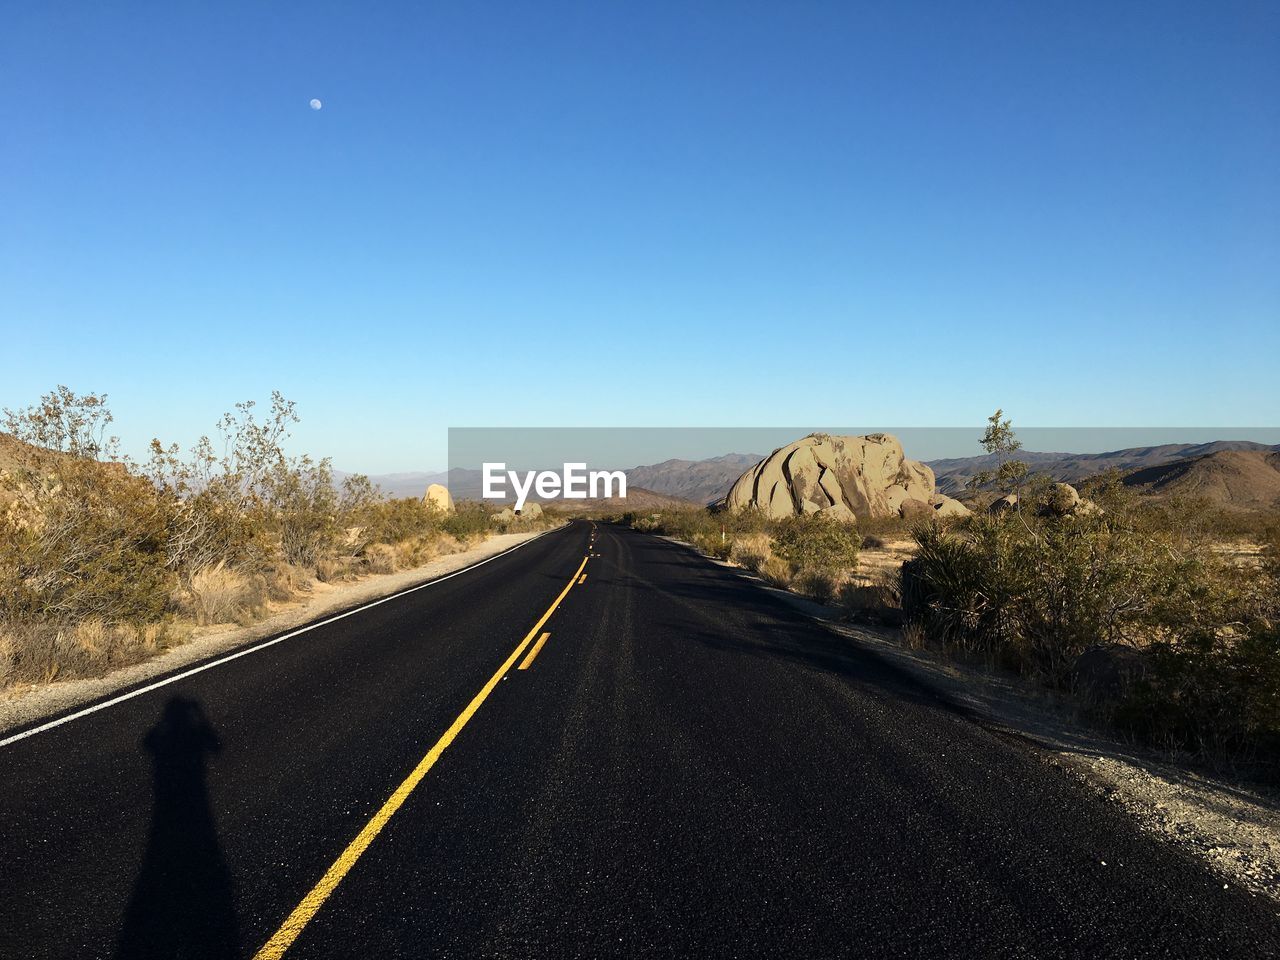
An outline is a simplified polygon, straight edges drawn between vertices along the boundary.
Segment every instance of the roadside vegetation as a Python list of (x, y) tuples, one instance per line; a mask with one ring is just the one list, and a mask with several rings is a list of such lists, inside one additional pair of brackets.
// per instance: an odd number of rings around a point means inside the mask
[(273, 607), (302, 597), (316, 586), (415, 567), (505, 530), (481, 505), (464, 503), (448, 515), (416, 498), (386, 499), (362, 476), (335, 485), (330, 461), (286, 454), (284, 444), (298, 418), (294, 404), (276, 394), (261, 418), (252, 402), (241, 403), (189, 452), (153, 440), (148, 461), (140, 464), (118, 455), (118, 442), (107, 434), (112, 418), (104, 395), (78, 395), (62, 386), (26, 410), (4, 410), (0, 450), (0, 686), (100, 675), (188, 640), (195, 628), (217, 624), (249, 624), (268, 615)]
[[(1063, 500), (1062, 485), (1031, 475), (1016, 458), (1017, 443), (1009, 423), (996, 412), (984, 442), (988, 450), (1008, 457), (989, 485), (1011, 499), (1008, 508), (981, 512), (948, 530), (928, 526), (916, 529), (917, 556), (902, 568), (901, 590), (908, 627), (937, 643), (1011, 667), (1054, 688), (1074, 692), (1100, 717), (1148, 743), (1210, 757), (1255, 759), (1272, 766), (1280, 755), (1280, 522), (1268, 514), (1229, 514), (1197, 500), (1142, 498), (1112, 473), (1082, 484), (1079, 505)], [(1254, 551), (1230, 549), (1242, 537), (1251, 540)]]
[(1280, 514), (1226, 509), (1201, 499), (1143, 496), (1113, 474), (1087, 480), (1076, 492), (1032, 471), (1016, 456), (1021, 444), (999, 410), (990, 420), (982, 445), (1001, 459), (998, 468), (975, 480), (968, 495), (974, 514), (946, 521), (879, 519), (844, 525), (813, 517), (771, 521), (757, 514), (688, 510), (619, 518), (632, 526), (689, 541), (705, 553), (750, 569), (769, 583), (842, 608), (849, 619), (901, 626), (905, 641), (1019, 672), (1030, 680), (1075, 697), (1091, 717), (1145, 743), (1206, 758), (1254, 761), (1273, 777), (1280, 766)]

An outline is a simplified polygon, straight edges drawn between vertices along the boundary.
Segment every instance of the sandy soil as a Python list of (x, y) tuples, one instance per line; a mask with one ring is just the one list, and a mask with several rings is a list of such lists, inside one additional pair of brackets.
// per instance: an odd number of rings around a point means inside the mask
[(273, 615), (248, 627), (225, 625), (197, 629), (190, 642), (170, 649), (149, 660), (113, 672), (103, 677), (15, 687), (0, 693), (0, 734), (43, 720), (184, 667), (288, 631), (346, 609), (404, 590), (478, 562), (539, 536), (539, 532), (496, 535), (471, 549), (439, 558), (423, 566), (392, 574), (367, 576), (356, 581), (333, 584), (316, 583), (308, 596), (280, 607)]

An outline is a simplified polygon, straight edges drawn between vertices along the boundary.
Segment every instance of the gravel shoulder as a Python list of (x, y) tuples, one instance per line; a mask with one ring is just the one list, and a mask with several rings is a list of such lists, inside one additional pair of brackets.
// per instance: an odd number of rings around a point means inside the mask
[(1083, 722), (1075, 702), (1029, 683), (1014, 675), (955, 660), (935, 650), (908, 648), (899, 630), (840, 622), (843, 612), (773, 586), (735, 565), (707, 557), (827, 625), (829, 629), (889, 660), (969, 712), (989, 728), (1032, 745), (1046, 761), (1129, 813), (1141, 828), (1202, 858), (1226, 883), (1239, 885), (1280, 905), (1280, 791), (1194, 770), (1166, 756), (1120, 740)]
[(221, 625), (197, 629), (189, 642), (171, 648), (150, 659), (112, 672), (102, 677), (14, 687), (0, 693), (0, 735), (34, 724), (170, 673), (303, 626), (336, 613), (400, 592), (475, 564), (540, 536), (541, 532), (498, 534), (470, 549), (441, 557), (420, 567), (391, 574), (367, 576), (355, 581), (332, 584), (315, 583), (307, 596), (283, 605), (272, 615), (249, 626)]

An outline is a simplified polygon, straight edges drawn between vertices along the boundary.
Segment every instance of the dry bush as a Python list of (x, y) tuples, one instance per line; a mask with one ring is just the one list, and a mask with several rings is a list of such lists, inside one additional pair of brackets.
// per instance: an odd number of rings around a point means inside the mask
[(220, 563), (195, 572), (175, 598), (175, 606), (201, 626), (228, 623), (245, 624), (259, 618), (265, 613), (268, 597), (271, 591), (268, 578), (262, 575), (249, 575)]
[(17, 649), (14, 639), (0, 626), (0, 692), (15, 682)]
[(315, 578), (321, 582), (330, 584), (352, 579), (358, 574), (358, 562), (348, 557), (342, 557), (322, 556), (314, 562)]
[(161, 618), (176, 578), (165, 566), (166, 518), (165, 502), (148, 483), (114, 467), (85, 461), (60, 460), (49, 475), (22, 470), (6, 480), (16, 495), (0, 526), (0, 618), (19, 622), (68, 621), (89, 618), (137, 622)]
[(813, 569), (801, 571), (794, 580), (794, 589), (800, 594), (823, 604), (828, 604), (835, 598), (837, 591), (837, 582), (835, 576), (828, 571)]
[(692, 542), (699, 551), (708, 556), (723, 560), (729, 559), (734, 543), (723, 533), (716, 531), (707, 533), (699, 533), (695, 534)]
[(896, 623), (901, 621), (901, 594), (898, 578), (885, 576), (870, 580), (862, 579), (848, 581), (841, 585), (837, 594), (839, 602), (852, 619), (867, 620), (884, 623)]
[(0, 633), (0, 676), (4, 683), (39, 683), (96, 676), (146, 659), (187, 639), (187, 633), (179, 626), (167, 623), (137, 627), (126, 624), (108, 624), (99, 619), (93, 618), (72, 625), (42, 624), (15, 625), (6, 624)]
[(360, 558), (364, 572), (372, 574), (389, 574), (397, 571), (397, 556), (395, 548), (388, 544), (379, 543), (371, 545), (364, 550)]
[(902, 636), (904, 644), (911, 650), (923, 650), (927, 644), (927, 633), (919, 622), (907, 622), (902, 629)]
[(1100, 486), (1091, 492), (1104, 509), (1083, 514), (1044, 517), (1012, 513), (997, 517), (974, 517), (959, 531), (920, 530), (918, 556), (903, 567), (903, 601), (907, 617), (937, 641), (985, 655), (1059, 687), (1069, 687), (1072, 667), (1092, 648), (1117, 645), (1142, 651), (1145, 675), (1105, 714), (1150, 742), (1221, 755), (1280, 750), (1280, 578), (1267, 563), (1236, 565), (1213, 549), (1212, 537), (1120, 489)]
[(268, 601), (287, 602), (294, 599), (300, 594), (311, 592), (312, 578), (310, 572), (304, 568), (290, 564), (280, 559), (268, 566), (262, 576)]
[(770, 557), (759, 567), (758, 574), (770, 585), (784, 589), (789, 589), (793, 581), (793, 575), (790, 565), (778, 557)]
[(456, 545), (456, 541), (446, 535), (446, 537), (415, 537), (395, 544), (393, 548), (395, 552), (396, 562), (400, 568), (414, 568), (430, 562), (438, 556), (446, 539)]
[(731, 546), (730, 559), (734, 562), (753, 572), (759, 572), (762, 567), (772, 556), (772, 540), (766, 533), (748, 533), (733, 541)]

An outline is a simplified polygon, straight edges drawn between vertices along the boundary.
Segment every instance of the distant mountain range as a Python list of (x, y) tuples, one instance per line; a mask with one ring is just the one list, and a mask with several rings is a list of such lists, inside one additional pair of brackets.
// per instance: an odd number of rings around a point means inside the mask
[(657, 464), (636, 467), (627, 471), (628, 482), (666, 496), (677, 497), (694, 503), (707, 504), (724, 497), (737, 479), (745, 472), (763, 459), (761, 455), (732, 453), (703, 460), (670, 459)]
[[(1280, 484), (1280, 445), (1270, 446), (1250, 441), (1216, 441), (1196, 444), (1168, 444), (1091, 454), (1021, 451), (1016, 456), (1028, 463), (1033, 471), (1070, 483), (1114, 469), (1126, 475), (1126, 483), (1153, 493), (1188, 492), (1236, 505), (1269, 506), (1280, 501), (1280, 488), (1273, 493), (1273, 484)], [(705, 505), (722, 498), (742, 474), (763, 459), (761, 455), (732, 453), (701, 460), (675, 459), (626, 469), (630, 489), (636, 491), (637, 506), (646, 509), (685, 503)], [(420, 497), (430, 483), (443, 483), (457, 499), (480, 499), (482, 491), (482, 473), (477, 470), (456, 469), (448, 472), (404, 472), (369, 477), (390, 497)], [(926, 461), (936, 474), (938, 492), (952, 495), (964, 491), (966, 482), (979, 471), (996, 467), (1001, 458), (991, 454), (972, 457)], [(335, 470), (338, 481), (348, 475)]]
[[(626, 470), (629, 488), (701, 505), (709, 503), (723, 496), (742, 473), (761, 460), (761, 456), (750, 454), (727, 454), (703, 460), (672, 459), (657, 464), (638, 466)], [(368, 478), (389, 497), (421, 497), (430, 483), (440, 483), (448, 487), (454, 499), (480, 499), (482, 492), (483, 477), (481, 471), (456, 468), (447, 472), (412, 472), (372, 475)], [(351, 474), (334, 470), (335, 481), (340, 482)]]
[[(1250, 441), (1215, 441), (1201, 444), (1168, 444), (1156, 446), (1131, 448), (1095, 454), (1078, 454), (1059, 452), (1018, 451), (1016, 458), (1028, 463), (1034, 472), (1048, 474), (1056, 480), (1073, 482), (1114, 469), (1125, 473), (1167, 465), (1174, 462), (1226, 451), (1277, 451), (1280, 446), (1270, 446)], [(1003, 458), (995, 455), (927, 461), (937, 477), (937, 488), (940, 492), (953, 495), (964, 490), (967, 482), (978, 472), (996, 468)]]

